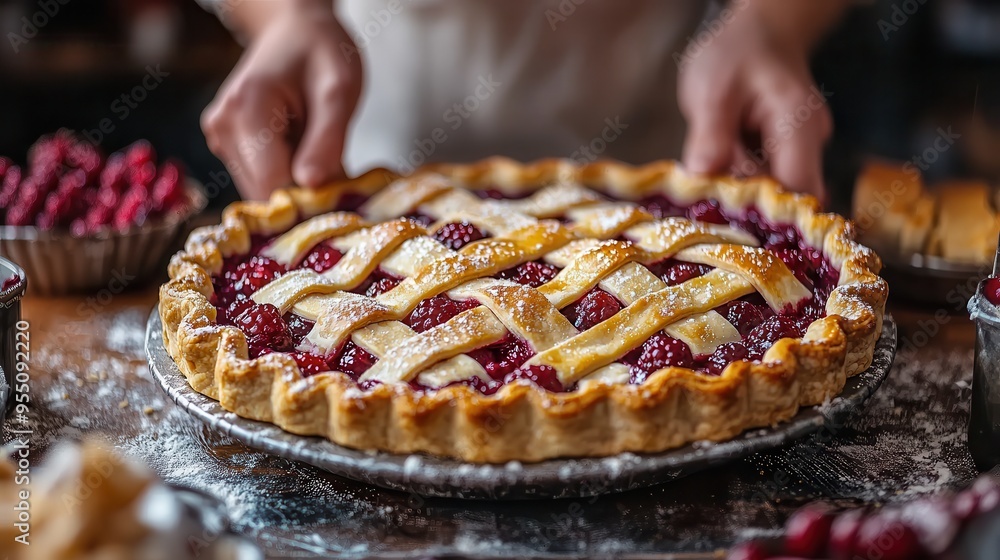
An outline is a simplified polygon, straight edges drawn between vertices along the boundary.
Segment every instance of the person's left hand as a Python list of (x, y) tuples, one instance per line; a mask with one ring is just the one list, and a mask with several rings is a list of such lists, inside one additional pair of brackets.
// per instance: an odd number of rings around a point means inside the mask
[(809, 70), (806, 49), (778, 41), (755, 18), (736, 16), (705, 47), (694, 44), (685, 51), (679, 78), (678, 102), (688, 126), (682, 160), (687, 171), (698, 173), (730, 172), (740, 175), (770, 174), (789, 189), (825, 198), (822, 170), (822, 153), (824, 144), (832, 132), (832, 120), (824, 93), (813, 81)]

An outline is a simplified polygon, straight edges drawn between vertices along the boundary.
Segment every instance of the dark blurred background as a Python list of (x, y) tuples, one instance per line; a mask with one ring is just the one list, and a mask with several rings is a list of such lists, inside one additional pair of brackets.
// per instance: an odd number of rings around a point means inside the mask
[[(239, 56), (240, 49), (223, 26), (191, 0), (0, 0), (0, 25), (4, 38), (0, 51), (0, 153), (22, 161), (28, 146), (39, 136), (62, 127), (76, 128), (109, 153), (139, 138), (148, 138), (162, 155), (180, 157), (202, 183), (220, 183), (221, 164), (208, 152), (199, 127), (199, 115)], [(843, 208), (860, 161), (874, 154), (908, 161), (930, 147), (942, 128), (962, 136), (953, 146), (939, 155), (926, 171), (933, 178), (966, 175), (996, 180), (1000, 174), (1000, 94), (1000, 3), (992, 0), (879, 0), (859, 3), (815, 56), (815, 78), (833, 95), (829, 98), (837, 129), (825, 160), (837, 207)], [(212, 202), (217, 206), (236, 198), (230, 187)], [(136, 98), (121, 98), (138, 86)]]

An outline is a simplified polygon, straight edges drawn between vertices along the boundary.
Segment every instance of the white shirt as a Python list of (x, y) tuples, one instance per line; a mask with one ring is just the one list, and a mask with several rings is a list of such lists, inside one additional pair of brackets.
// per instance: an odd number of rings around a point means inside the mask
[[(338, 3), (338, 16), (354, 39), (366, 67), (363, 95), (349, 134), (344, 161), (350, 174), (381, 165), (406, 171), (426, 161), (470, 161), (498, 153), (525, 161), (542, 157), (569, 157), (582, 162), (608, 156), (636, 163), (678, 155), (684, 127), (676, 106), (676, 54), (680, 54), (706, 8), (701, 0), (351, 0)], [(357, 53), (344, 52), (357, 62)]]

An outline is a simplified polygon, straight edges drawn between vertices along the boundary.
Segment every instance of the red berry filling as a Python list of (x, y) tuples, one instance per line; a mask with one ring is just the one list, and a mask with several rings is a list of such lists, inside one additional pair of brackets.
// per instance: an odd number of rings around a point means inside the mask
[(357, 379), (377, 362), (378, 358), (356, 344), (352, 341), (348, 340), (343, 346), (339, 353), (332, 362), (336, 370), (346, 373)]
[(293, 347), (292, 337), (288, 327), (283, 320), (278, 309), (273, 305), (252, 303), (234, 318), (233, 324), (244, 332), (247, 338), (249, 353), (252, 359), (270, 351), (290, 351)]
[(299, 265), (298, 268), (308, 268), (320, 273), (330, 269), (338, 263), (343, 256), (341, 252), (325, 243), (321, 243), (312, 249)]
[[(826, 300), (839, 279), (839, 272), (817, 251), (803, 246), (796, 228), (767, 224), (753, 208), (740, 218), (728, 217), (715, 201), (702, 201), (690, 207), (679, 207), (663, 197), (651, 197), (646, 204), (651, 213), (662, 216), (686, 215), (705, 222), (730, 223), (754, 234), (783, 261), (803, 284), (811, 288), (815, 296), (794, 309), (785, 309), (776, 315), (757, 293), (726, 304), (717, 309), (739, 332), (743, 340), (722, 345), (709, 355), (693, 356), (686, 343), (659, 332), (619, 360), (630, 366), (632, 383), (642, 383), (651, 373), (670, 366), (694, 368), (717, 376), (734, 360), (759, 360), (778, 339), (801, 336), (811, 321), (824, 315)], [(248, 297), (286, 271), (279, 263), (258, 254), (274, 237), (253, 236), (250, 255), (227, 258), (221, 274), (213, 279), (219, 323), (235, 325), (246, 332), (253, 357), (271, 351), (289, 351), (300, 345), (314, 323), (292, 313), (278, 318), (276, 307), (255, 305)], [(489, 395), (505, 383), (525, 378), (551, 391), (565, 391), (551, 367), (523, 366), (536, 353), (524, 340), (508, 335), (501, 341), (468, 353), (484, 367), (492, 382), (476, 378), (457, 382)], [(332, 369), (342, 371), (356, 379), (376, 363), (378, 358), (348, 340), (333, 356), (324, 357), (309, 353), (293, 352), (293, 357), (307, 376)], [(612, 295), (596, 287), (561, 311), (578, 330), (586, 330), (616, 315), (623, 307)], [(417, 332), (429, 330), (480, 304), (475, 301), (455, 301), (442, 294), (422, 301), (403, 321)], [(99, 177), (110, 186), (102, 195), (117, 204), (128, 197), (129, 185), (142, 170), (129, 172), (125, 156), (111, 159)], [(529, 261), (501, 272), (496, 277), (537, 288), (552, 280), (560, 270), (542, 261)], [(685, 283), (712, 270), (709, 266), (669, 259), (649, 265), (650, 270), (670, 286)], [(452, 222), (440, 227), (432, 236), (447, 247), (456, 250), (487, 236), (469, 222)], [(334, 267), (343, 255), (332, 247), (321, 242), (297, 266), (322, 272)], [(352, 292), (374, 297), (394, 289), (402, 280), (378, 268)], [(65, 181), (67, 191), (79, 188), (81, 174), (73, 174), (73, 179)], [(17, 167), (0, 162), (0, 170), (6, 175), (17, 173)], [(432, 217), (417, 214), (409, 217), (427, 225), (433, 222)], [(63, 209), (55, 202), (47, 203), (56, 217)], [(360, 207), (363, 196), (348, 201)], [(140, 162), (144, 157), (140, 150), (133, 157)], [(994, 289), (1000, 301), (1000, 279)], [(373, 386), (378, 382), (364, 382), (363, 387)], [(419, 389), (427, 389), (414, 382), (410, 384)], [(0, 199), (6, 189), (0, 186)]]
[(496, 380), (502, 380), (509, 373), (520, 366), (535, 354), (528, 342), (509, 334), (495, 344), (468, 353), (471, 357), (479, 362), (490, 377)]
[(662, 333), (656, 333), (639, 347), (628, 353), (621, 361), (629, 365), (631, 370), (631, 382), (638, 384), (643, 382), (648, 376), (654, 372), (667, 367), (683, 367), (688, 368), (693, 366), (693, 357), (689, 347), (684, 342)]
[(285, 272), (285, 268), (278, 262), (263, 256), (254, 256), (244, 263), (240, 263), (232, 273), (228, 275), (235, 292), (248, 296), (276, 279)]
[(309, 353), (298, 352), (294, 352), (290, 354), (295, 361), (303, 375), (306, 377), (331, 370), (330, 366), (325, 359), (318, 355)]
[(480, 305), (476, 300), (459, 301), (451, 299), (444, 295), (440, 295), (421, 301), (417, 306), (403, 322), (417, 332), (423, 332), (446, 322), (460, 313)]
[(586, 330), (614, 316), (621, 308), (620, 304), (611, 294), (598, 288), (593, 288), (580, 299), (561, 311), (579, 331)]
[(506, 279), (521, 284), (537, 288), (550, 281), (557, 275), (559, 270), (555, 267), (546, 263), (539, 261), (528, 261), (510, 269), (508, 269), (497, 274), (498, 278)]
[(522, 379), (526, 379), (549, 391), (556, 392), (561, 392), (565, 390), (562, 384), (557, 377), (555, 369), (550, 366), (542, 365), (530, 365), (516, 370), (505, 376), (504, 381), (505, 384), (513, 382)]
[(458, 250), (470, 243), (479, 240), (483, 239), (487, 236), (474, 225), (465, 221), (445, 224), (432, 235), (436, 240), (452, 250)]

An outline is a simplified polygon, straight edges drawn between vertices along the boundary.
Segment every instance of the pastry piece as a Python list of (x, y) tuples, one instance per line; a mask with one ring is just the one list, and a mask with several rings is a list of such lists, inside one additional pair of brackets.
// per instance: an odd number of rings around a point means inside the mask
[(908, 258), (916, 254), (936, 256), (956, 263), (973, 264), (986, 264), (993, 261), (1000, 232), (1000, 217), (992, 205), (993, 191), (987, 184), (975, 181), (953, 181), (936, 185), (931, 190), (925, 190), (916, 167), (874, 161), (865, 167), (857, 181), (854, 200), (854, 216), (862, 232), (862, 240), (883, 252)]
[(950, 261), (974, 264), (990, 262), (995, 254), (999, 234), (997, 214), (993, 211), (990, 203), (991, 193), (990, 188), (985, 183), (972, 181), (951, 181), (937, 186), (939, 204), (937, 226), (928, 243), (928, 253), (940, 256)]
[(874, 161), (866, 165), (857, 179), (854, 196), (853, 213), (854, 219), (861, 230), (864, 240), (876, 248), (906, 255), (922, 252), (933, 228), (935, 200), (926, 192), (918, 169), (880, 161)]
[(470, 165), (435, 165), (401, 178), (379, 170), (319, 191), (279, 190), (265, 203), (236, 203), (225, 210), (221, 225), (196, 231), (170, 265), (170, 280), (159, 292), (165, 345), (191, 386), (240, 416), (273, 423), (296, 434), (323, 436), (345, 446), (401, 453), (422, 452), (479, 462), (534, 461), (563, 456), (605, 456), (625, 451), (656, 452), (701, 439), (721, 440), (790, 418), (800, 406), (820, 403), (841, 391), (846, 378), (868, 368), (880, 329), (887, 291), (875, 254), (852, 241), (852, 228), (839, 216), (819, 213), (814, 198), (780, 192), (771, 180), (692, 177), (668, 161), (635, 168), (609, 161), (580, 166), (559, 159), (523, 164), (497, 158)]

